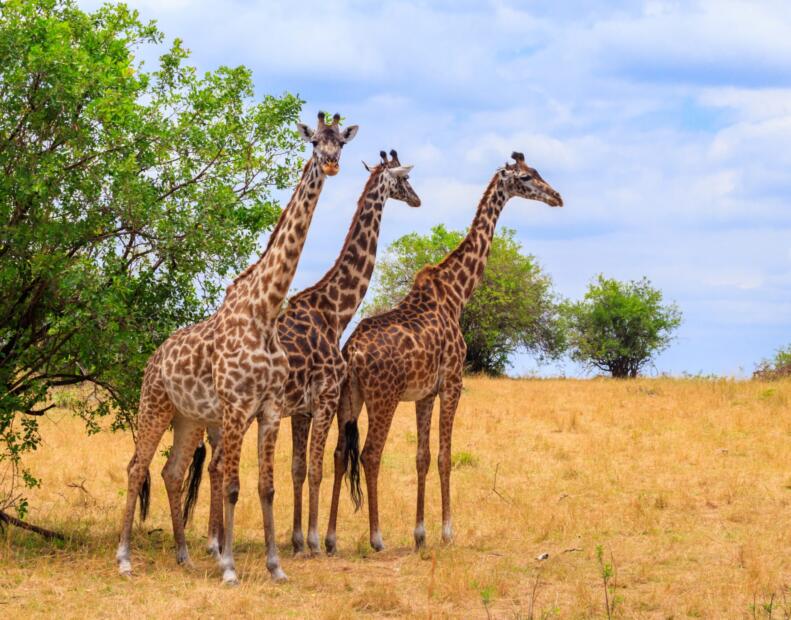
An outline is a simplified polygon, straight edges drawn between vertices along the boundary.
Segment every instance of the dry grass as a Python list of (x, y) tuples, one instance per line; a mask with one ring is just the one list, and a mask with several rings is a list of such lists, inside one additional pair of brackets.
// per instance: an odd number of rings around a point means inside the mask
[[(67, 532), (72, 539), (60, 547), (12, 529), (0, 543), (0, 616), (56, 615), (62, 618), (93, 616), (249, 616), (343, 618), (354, 616), (528, 618), (531, 605), (535, 619), (604, 617), (604, 593), (596, 557), (597, 544), (616, 565), (616, 618), (748, 618), (769, 616), (761, 607), (774, 596), (773, 618), (790, 617), (791, 607), (791, 383), (656, 379), (619, 382), (604, 380), (495, 380), (468, 378), (454, 434), (455, 466), (452, 481), (456, 543), (441, 547), (438, 476), (434, 464), (429, 474), (427, 504), (428, 550), (416, 555), (411, 549), (416, 483), (414, 417), (412, 404), (403, 404), (396, 416), (384, 456), (380, 485), (385, 552), (375, 555), (367, 546), (367, 514), (353, 514), (345, 490), (339, 523), (339, 557), (292, 558), (289, 548), (290, 505), (289, 422), (283, 424), (278, 450), (276, 516), (287, 585), (270, 584), (264, 565), (253, 436), (249, 435), (242, 462), (243, 487), (238, 511), (237, 558), (242, 586), (223, 588), (217, 568), (203, 552), (207, 485), (189, 535), (196, 569), (190, 573), (175, 564), (165, 493), (158, 473), (164, 459), (155, 460), (151, 520), (136, 530), (133, 549), (136, 574), (130, 581), (118, 577), (113, 556), (131, 447), (128, 436), (104, 434), (87, 438), (77, 422), (64, 414), (54, 416), (44, 429), (46, 444), (30, 463), (44, 478), (44, 487), (31, 494), (31, 521)], [(332, 461), (327, 450), (321, 522), (325, 527)], [(436, 425), (432, 453), (436, 457)]]

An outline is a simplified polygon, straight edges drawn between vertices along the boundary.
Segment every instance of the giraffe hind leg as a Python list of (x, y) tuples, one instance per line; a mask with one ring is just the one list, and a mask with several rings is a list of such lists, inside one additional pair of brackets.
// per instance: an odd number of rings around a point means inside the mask
[(177, 416), (174, 420), (174, 436), (172, 448), (162, 472), (169, 500), (175, 542), (177, 549), (177, 563), (191, 566), (184, 533), (185, 524), (182, 512), (182, 489), (184, 476), (190, 460), (203, 435), (203, 427), (199, 424)]
[(120, 573), (125, 576), (131, 575), (132, 569), (130, 554), (130, 541), (136, 503), (139, 495), (149, 477), (149, 467), (162, 436), (172, 421), (175, 411), (161, 388), (155, 391), (156, 386), (151, 385), (151, 375), (147, 375), (142, 390), (138, 418), (138, 435), (134, 454), (128, 467), (127, 499), (120, 537), (116, 555)]
[(356, 385), (348, 379), (342, 387), (337, 411), (338, 437), (337, 444), (334, 454), (334, 478), (329, 521), (325, 541), (325, 547), (328, 554), (332, 555), (336, 552), (337, 539), (336, 535), (337, 517), (342, 480), (348, 469), (353, 469), (349, 473), (353, 499), (357, 508), (359, 508), (358, 501), (362, 501), (361, 493), (357, 492), (359, 488), (359, 438), (357, 423), (362, 407), (362, 400), (356, 392)]
[(371, 547), (377, 551), (382, 551), (384, 547), (379, 521), (378, 504), (378, 475), (381, 462), (381, 457), (388, 433), (398, 402), (398, 397), (393, 397), (377, 399), (370, 403), (366, 400), (366, 405), (368, 413), (369, 426), (364, 449), (360, 458), (365, 473), (366, 487), (368, 498), (370, 541)]
[(304, 539), (302, 529), (302, 491), (307, 472), (306, 460), (308, 439), (311, 423), (310, 417), (303, 415), (295, 414), (291, 416), (292, 440), (292, 477), (294, 502), (293, 509), (292, 546), (295, 555), (304, 550)]
[(308, 544), (312, 555), (320, 552), (318, 528), (319, 494), (323, 473), (323, 461), (327, 435), (334, 415), (337, 409), (339, 397), (339, 391), (337, 385), (320, 395), (319, 402), (312, 426), (310, 440), (309, 491), (309, 515)]

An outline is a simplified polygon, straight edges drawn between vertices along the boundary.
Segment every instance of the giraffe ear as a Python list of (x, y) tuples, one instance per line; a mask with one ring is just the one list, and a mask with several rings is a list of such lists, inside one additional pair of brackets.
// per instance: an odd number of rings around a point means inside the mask
[(313, 140), (314, 135), (314, 131), (306, 125), (302, 123), (297, 123), (297, 131), (299, 135), (304, 141), (309, 142)]
[(394, 168), (389, 168), (388, 170), (393, 176), (398, 177), (403, 177), (408, 175), (411, 169), (415, 166), (411, 165), (407, 165), (403, 166), (399, 166)]
[(358, 125), (352, 125), (347, 127), (340, 132), (341, 138), (344, 144), (349, 142), (356, 136), (358, 129)]
[(372, 168), (364, 161), (362, 161), (362, 163), (366, 171), (371, 172)]

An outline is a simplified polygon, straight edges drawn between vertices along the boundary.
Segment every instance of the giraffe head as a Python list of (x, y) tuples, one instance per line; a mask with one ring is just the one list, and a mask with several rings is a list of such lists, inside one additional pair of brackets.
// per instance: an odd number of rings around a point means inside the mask
[(394, 149), (390, 151), (391, 158), (388, 162), (386, 151), (380, 151), (381, 162), (376, 166), (370, 166), (363, 161), (364, 166), (372, 175), (381, 175), (386, 194), (384, 198), (391, 198), (402, 201), (412, 207), (417, 207), (421, 206), (421, 201), (409, 182), (409, 173), (413, 167), (412, 165), (400, 165), (397, 153)]
[(526, 164), (522, 153), (512, 152), (514, 163), (505, 165), (500, 171), (505, 189), (509, 196), (516, 196), (541, 201), (553, 207), (563, 207), (563, 200), (559, 193), (546, 182), (535, 169)]
[(313, 156), (318, 162), (323, 173), (331, 177), (338, 173), (340, 156), (343, 146), (354, 138), (358, 130), (358, 125), (352, 125), (341, 130), (339, 125), (341, 116), (336, 113), (330, 124), (325, 124), (325, 112), (319, 112), (317, 127), (315, 131), (302, 123), (297, 124), (298, 133), (302, 139), (313, 145)]

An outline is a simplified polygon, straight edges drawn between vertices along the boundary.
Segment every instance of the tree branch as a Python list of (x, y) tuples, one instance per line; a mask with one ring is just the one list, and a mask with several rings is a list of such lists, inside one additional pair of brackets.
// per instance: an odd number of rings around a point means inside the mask
[(197, 175), (192, 178), (177, 184), (163, 194), (157, 197), (157, 201), (161, 201), (164, 200), (176, 192), (183, 188), (198, 182), (205, 174), (216, 162), (225, 149), (222, 146), (216, 154), (204, 167)]
[(55, 539), (64, 541), (67, 539), (63, 534), (25, 522), (9, 514), (4, 511), (0, 511), (0, 523), (6, 523), (38, 534), (48, 540)]

